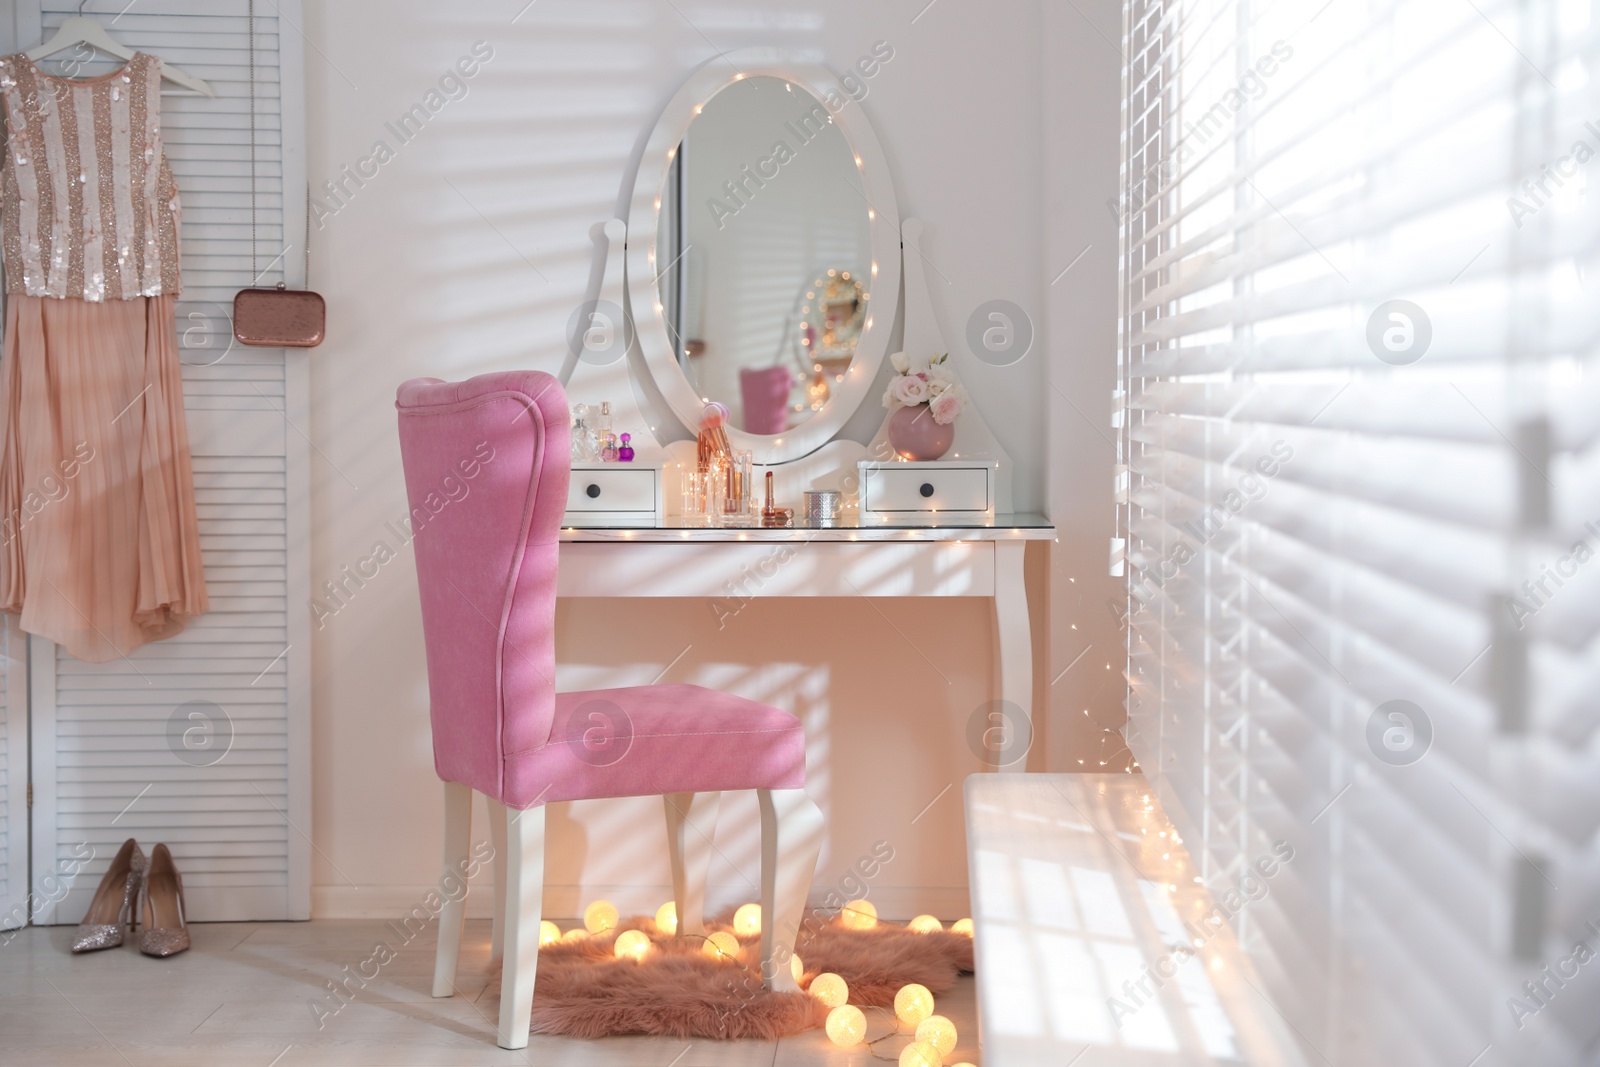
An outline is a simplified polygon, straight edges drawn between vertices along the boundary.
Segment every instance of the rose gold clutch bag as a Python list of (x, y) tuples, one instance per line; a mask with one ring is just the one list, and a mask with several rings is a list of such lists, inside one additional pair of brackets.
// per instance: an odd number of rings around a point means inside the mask
[(325, 302), (318, 293), (307, 290), (288, 290), (281, 284), (275, 288), (247, 288), (236, 293), (233, 308), (233, 327), (236, 340), (246, 346), (309, 348), (323, 343), (325, 332)]

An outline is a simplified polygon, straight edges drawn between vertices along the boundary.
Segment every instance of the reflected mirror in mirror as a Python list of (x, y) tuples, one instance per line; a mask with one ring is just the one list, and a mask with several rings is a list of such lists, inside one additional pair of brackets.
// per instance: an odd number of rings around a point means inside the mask
[(728, 407), (733, 425), (753, 434), (780, 434), (820, 410), (850, 367), (866, 319), (871, 259), (869, 210), (853, 150), (823, 104), (802, 87), (773, 76), (755, 76), (732, 82), (700, 107), (673, 156), (660, 204), (656, 252), (660, 304), (675, 357), (696, 394)]

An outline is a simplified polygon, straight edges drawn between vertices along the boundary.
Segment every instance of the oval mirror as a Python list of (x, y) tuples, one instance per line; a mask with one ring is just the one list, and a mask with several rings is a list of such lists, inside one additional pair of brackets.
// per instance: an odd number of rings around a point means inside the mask
[(812, 68), (733, 71), (721, 58), (693, 75), (662, 116), (641, 166), (630, 232), (649, 237), (643, 272), (632, 263), (642, 242), (630, 240), (629, 285), (637, 321), (640, 343), (660, 391), (687, 428), (696, 427), (706, 402), (720, 402), (730, 411), (730, 427), (763, 463), (802, 455), (826, 442), (859, 406), (880, 365), (899, 281), (894, 199), (878, 145), (858, 103), (842, 93), (829, 73)]

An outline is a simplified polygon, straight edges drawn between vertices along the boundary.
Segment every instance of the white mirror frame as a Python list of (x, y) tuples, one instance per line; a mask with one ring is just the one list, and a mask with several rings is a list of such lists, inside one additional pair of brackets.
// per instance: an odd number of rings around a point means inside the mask
[[(692, 435), (696, 432), (705, 401), (691, 386), (670, 345), (656, 278), (660, 204), (670, 162), (695, 115), (717, 92), (735, 82), (754, 76), (777, 77), (805, 89), (827, 110), (842, 131), (856, 159), (867, 203), (872, 260), (867, 315), (853, 360), (843, 382), (833, 384), (829, 401), (803, 423), (779, 435), (753, 435), (729, 425), (727, 432), (732, 447), (751, 451), (757, 464), (780, 464), (806, 455), (830, 442), (866, 399), (883, 362), (895, 319), (901, 281), (900, 215), (885, 156), (860, 103), (843, 91), (834, 72), (818, 65), (774, 63), (769, 49), (740, 49), (712, 59), (694, 71), (668, 103), (651, 134), (640, 161), (629, 216), (627, 282), (635, 332), (646, 365), (666, 402)], [(836, 111), (825, 106), (830, 93), (847, 102)]]

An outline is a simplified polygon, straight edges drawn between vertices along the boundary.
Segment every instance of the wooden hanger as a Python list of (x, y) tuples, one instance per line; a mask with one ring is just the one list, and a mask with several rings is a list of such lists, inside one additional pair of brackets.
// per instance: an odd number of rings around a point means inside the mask
[[(125, 61), (131, 60), (135, 53), (114, 40), (96, 20), (82, 15), (83, 3), (79, 4), (79, 14), (66, 18), (54, 35), (26, 53), (28, 59), (37, 62), (72, 47), (86, 45), (98, 51)], [(208, 97), (215, 98), (215, 92), (206, 82), (177, 68), (162, 63), (161, 73), (164, 79)]]

